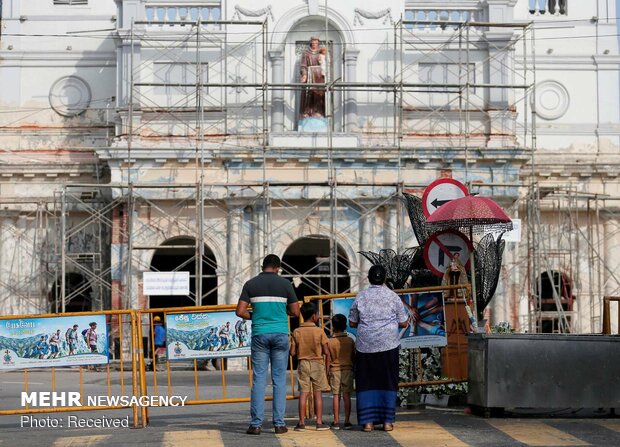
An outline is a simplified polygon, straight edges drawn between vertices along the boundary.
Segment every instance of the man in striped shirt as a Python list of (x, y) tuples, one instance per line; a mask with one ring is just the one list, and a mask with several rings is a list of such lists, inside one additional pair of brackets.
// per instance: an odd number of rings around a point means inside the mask
[[(286, 433), (287, 429), (284, 420), (286, 401), (286, 370), (289, 358), (289, 327), (287, 314), (295, 317), (299, 317), (299, 304), (294, 290), (290, 282), (278, 275), (281, 265), (280, 257), (270, 254), (263, 259), (262, 273), (245, 283), (236, 310), (236, 315), (241, 318), (252, 320), (251, 358), (252, 362), (251, 419), (247, 434), (260, 435), (263, 420), (265, 391), (269, 364), (271, 359), (271, 374), (273, 385), (273, 422), (276, 434)], [(247, 309), (252, 305), (252, 313)]]

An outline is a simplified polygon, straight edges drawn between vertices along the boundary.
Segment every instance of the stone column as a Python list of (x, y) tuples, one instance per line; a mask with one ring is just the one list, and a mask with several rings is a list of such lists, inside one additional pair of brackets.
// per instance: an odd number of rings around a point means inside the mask
[[(356, 92), (352, 89), (347, 89), (345, 92), (344, 104), (345, 120), (345, 131), (350, 132), (354, 132), (357, 128), (357, 111)], [(345, 82), (356, 82), (357, 78), (356, 76), (357, 60), (360, 51), (356, 49), (347, 49), (344, 53), (345, 77), (346, 75)]]
[[(487, 147), (503, 147), (514, 144), (511, 137), (515, 132), (515, 126), (516, 114), (508, 109), (514, 102), (514, 90), (505, 88), (490, 88), (487, 105), (490, 125), (490, 138)], [(489, 55), (488, 74), (489, 83), (498, 85), (507, 86), (514, 83), (513, 69), (514, 65), (514, 50), (508, 49), (514, 33), (504, 28), (492, 28), (484, 34), (489, 43), (488, 48)], [(513, 18), (513, 11), (517, 0), (487, 0), (489, 22), (511, 22)]]
[(235, 304), (240, 295), (244, 282), (250, 277), (243, 272), (244, 267), (244, 263), (247, 258), (244, 252), (244, 239), (243, 224), (244, 206), (240, 204), (237, 204), (228, 206), (227, 231), (227, 242), (226, 246), (228, 270), (227, 271), (226, 304)]
[(134, 25), (134, 22), (145, 20), (145, 8), (142, 0), (124, 0), (121, 6), (118, 36), (121, 40), (117, 52), (117, 104), (120, 110), (119, 115), (121, 119), (121, 134), (128, 134), (130, 130), (130, 118), (134, 129), (140, 124), (141, 115), (139, 111), (139, 104), (135, 88), (133, 94), (133, 116), (129, 118), (129, 103), (132, 96), (132, 85), (140, 81), (140, 70), (133, 69), (140, 66), (141, 56), (141, 38), (145, 33), (144, 25)]
[[(272, 90), (271, 107), (272, 120), (271, 127), (272, 132), (284, 132), (284, 90), (278, 89)], [(270, 51), (268, 53), (271, 61), (272, 75), (272, 82), (276, 84), (282, 84), (284, 77), (284, 60), (283, 49)]]

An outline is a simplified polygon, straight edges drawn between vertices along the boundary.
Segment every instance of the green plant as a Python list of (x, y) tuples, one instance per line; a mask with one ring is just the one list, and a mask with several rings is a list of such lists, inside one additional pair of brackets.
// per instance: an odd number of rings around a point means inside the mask
[(491, 332), (494, 333), (514, 333), (515, 331), (508, 322), (499, 322), (499, 323), (495, 325), (491, 328)]
[[(402, 349), (399, 353), (399, 382), (409, 382), (413, 380), (415, 368), (413, 357), (414, 350), (410, 349)], [(413, 387), (401, 387), (398, 391), (398, 400), (401, 407), (405, 407), (410, 399), (415, 396), (417, 390)]]

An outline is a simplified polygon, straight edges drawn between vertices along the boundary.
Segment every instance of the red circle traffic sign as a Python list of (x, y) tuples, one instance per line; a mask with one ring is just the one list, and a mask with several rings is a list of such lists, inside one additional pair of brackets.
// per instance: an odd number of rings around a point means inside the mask
[(424, 213), (427, 218), (442, 205), (452, 200), (470, 195), (465, 185), (455, 179), (449, 178), (443, 178), (434, 181), (425, 188), (422, 198), (422, 208)]
[(473, 245), (467, 236), (458, 230), (449, 229), (432, 234), (424, 245), (423, 255), (426, 266), (437, 276), (443, 276), (450, 263), (451, 258), (455, 253), (459, 253), (460, 260), (464, 265), (466, 269), (469, 269), (470, 261), (470, 256), (473, 251)]

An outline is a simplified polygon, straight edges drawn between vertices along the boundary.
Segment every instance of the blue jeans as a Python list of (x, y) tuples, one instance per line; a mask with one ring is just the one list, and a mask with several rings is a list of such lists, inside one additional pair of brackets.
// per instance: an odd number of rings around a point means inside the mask
[(286, 403), (286, 374), (289, 357), (289, 334), (275, 333), (252, 335), (251, 349), (252, 369), (252, 377), (253, 381), (251, 393), (251, 426), (262, 427), (264, 412), (265, 392), (269, 362), (271, 362), (271, 375), (273, 386), (273, 426), (285, 426), (284, 418)]

